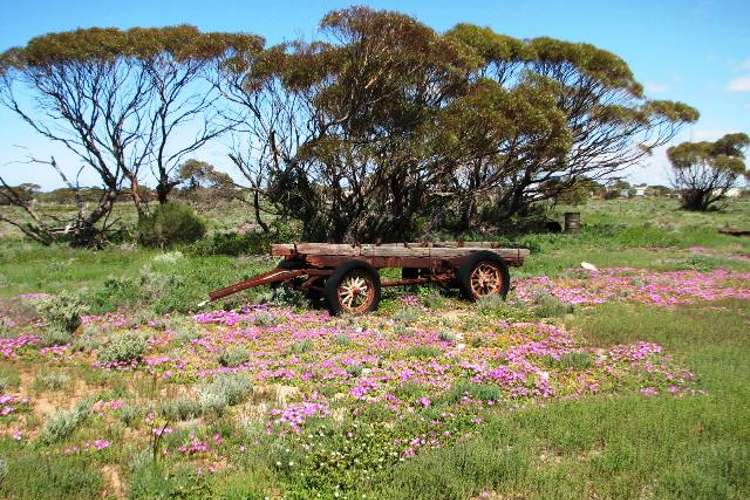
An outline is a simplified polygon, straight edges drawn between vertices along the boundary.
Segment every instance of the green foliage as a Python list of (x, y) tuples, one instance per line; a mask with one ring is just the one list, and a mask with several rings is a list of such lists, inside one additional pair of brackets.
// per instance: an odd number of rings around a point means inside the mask
[(68, 344), (73, 338), (72, 333), (56, 325), (44, 329), (41, 333), (41, 340), (40, 345), (44, 347), (58, 346)]
[(474, 383), (467, 381), (461, 381), (453, 386), (443, 397), (442, 401), (449, 404), (454, 404), (460, 401), (463, 397), (468, 395), (472, 398), (482, 401), (499, 401), (502, 396), (502, 391), (498, 385), (486, 383)]
[(361, 375), (362, 373), (363, 367), (361, 364), (357, 363), (353, 363), (346, 366), (346, 372), (353, 377), (357, 377)]
[(49, 445), (60, 441), (71, 435), (88, 417), (91, 411), (92, 401), (88, 400), (81, 400), (75, 407), (70, 410), (61, 410), (49, 417), (45, 422), (40, 432), (39, 439), (43, 444)]
[(275, 219), (270, 226), (269, 232), (251, 231), (243, 233), (233, 232), (217, 232), (190, 245), (186, 250), (192, 254), (201, 256), (222, 255), (235, 256), (253, 254), (269, 254), (271, 243), (280, 243), (287, 242), (297, 237), (297, 232), (292, 225)]
[(245, 347), (237, 345), (234, 345), (223, 348), (220, 352), (217, 358), (218, 363), (222, 366), (227, 367), (236, 367), (246, 362), (250, 359), (250, 353)]
[(566, 369), (585, 370), (592, 367), (594, 363), (592, 355), (586, 352), (581, 352), (576, 351), (564, 354), (558, 360), (551, 358), (547, 359), (547, 364), (551, 367), (562, 369)]
[(309, 338), (304, 340), (293, 343), (290, 347), (290, 352), (297, 354), (302, 354), (311, 351), (314, 347), (314, 343)]
[(118, 363), (127, 364), (140, 361), (147, 347), (147, 339), (143, 334), (133, 331), (126, 331), (128, 332), (115, 334), (97, 353), (97, 358), (100, 363), (107, 364), (116, 364)]
[(199, 402), (203, 413), (209, 414), (222, 415), (227, 406), (231, 406), (241, 403), (250, 393), (252, 389), (250, 379), (244, 375), (229, 375), (223, 374), (215, 377), (213, 381), (202, 386), (199, 391)]
[(398, 310), (393, 316), (394, 322), (407, 326), (412, 324), (418, 320), (420, 316), (420, 311), (415, 308), (405, 307)]
[(50, 372), (40, 373), (36, 376), (33, 383), (33, 387), (38, 391), (46, 390), (51, 391), (57, 391), (67, 386), (70, 381), (70, 377), (63, 372), (51, 371)]
[(534, 299), (534, 303), (533, 314), (538, 318), (550, 318), (563, 316), (567, 314), (571, 314), (574, 310), (573, 305), (562, 302), (561, 300), (554, 296), (546, 293), (539, 293)]
[(433, 358), (438, 357), (442, 355), (442, 351), (439, 347), (433, 346), (424, 345), (422, 346), (414, 346), (410, 348), (406, 352), (407, 356), (411, 357), (420, 358)]
[(90, 459), (79, 454), (68, 455), (56, 454), (40, 454), (28, 449), (14, 454), (7, 459), (7, 471), (5, 480), (0, 479), (0, 497), (10, 499), (29, 499), (49, 500), (95, 498), (101, 494), (103, 483), (101, 471)]
[(188, 420), (196, 417), (200, 415), (202, 409), (198, 400), (185, 396), (165, 401), (159, 407), (159, 414), (168, 420), (174, 422)]
[(83, 303), (79, 297), (67, 292), (62, 292), (51, 298), (40, 301), (37, 305), (37, 309), (39, 313), (45, 320), (49, 328), (61, 330), (72, 334), (81, 324), (81, 314), (88, 312), (88, 307)]
[(750, 137), (744, 133), (727, 134), (714, 142), (684, 142), (667, 150), (668, 157), (672, 165), (675, 176), (675, 187), (681, 191), (683, 209), (707, 211), (724, 199), (726, 193), (741, 177), (750, 178), (750, 171), (746, 170), (744, 150), (750, 145)]
[(202, 238), (206, 231), (205, 223), (195, 214), (189, 205), (175, 202), (171, 202), (154, 207), (148, 215), (142, 217), (138, 223), (138, 241), (145, 246), (162, 248), (182, 243), (192, 243)]
[(131, 475), (132, 479), (129, 486), (129, 493), (132, 498), (209, 498), (211, 493), (209, 479), (203, 474), (199, 474), (194, 467), (184, 466), (179, 466), (172, 470), (168, 469), (164, 464), (150, 460), (145, 460), (134, 468)]
[(0, 393), (12, 392), (10, 391), (16, 388), (20, 385), (21, 379), (18, 370), (11, 366), (0, 366)]

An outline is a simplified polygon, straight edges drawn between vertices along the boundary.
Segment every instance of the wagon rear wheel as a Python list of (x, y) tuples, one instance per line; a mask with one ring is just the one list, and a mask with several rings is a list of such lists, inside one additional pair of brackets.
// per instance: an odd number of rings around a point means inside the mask
[(471, 253), (457, 271), (457, 278), (464, 298), (474, 301), (484, 296), (493, 295), (498, 295), (505, 299), (510, 287), (510, 277), (507, 265), (497, 254), (487, 251)]
[(334, 272), (326, 281), (324, 293), (330, 312), (335, 315), (342, 313), (361, 314), (377, 310), (381, 295), (381, 289), (379, 275), (376, 270), (364, 262), (350, 261), (337, 268)]

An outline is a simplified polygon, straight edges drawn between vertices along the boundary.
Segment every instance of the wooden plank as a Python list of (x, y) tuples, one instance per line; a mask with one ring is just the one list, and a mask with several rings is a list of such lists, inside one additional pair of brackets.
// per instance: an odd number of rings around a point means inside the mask
[(460, 257), (475, 251), (489, 251), (497, 254), (505, 258), (514, 259), (523, 258), (529, 255), (529, 249), (498, 248), (483, 246), (475, 246), (473, 241), (470, 246), (449, 246), (431, 247), (416, 243), (376, 245), (372, 244), (355, 245), (343, 244), (309, 243), (285, 244), (273, 244), (271, 254), (277, 256), (287, 256), (297, 253), (303, 255), (321, 255), (350, 257)]

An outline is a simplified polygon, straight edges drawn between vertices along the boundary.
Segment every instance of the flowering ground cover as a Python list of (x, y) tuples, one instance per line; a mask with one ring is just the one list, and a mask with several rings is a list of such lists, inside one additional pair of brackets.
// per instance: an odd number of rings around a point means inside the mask
[[(22, 321), (4, 317), (5, 332), (0, 340), (0, 454), (17, 458), (6, 463), (2, 487), (7, 494), (9, 473), (21, 474), (24, 462), (43, 457), (62, 488), (112, 496), (268, 496), (272, 497), (353, 496), (374, 489), (395, 470), (412, 467), (496, 432), (496, 419), (580, 401), (690, 401), (708, 400), (713, 394), (684, 356), (649, 338), (630, 338), (598, 344), (576, 327), (575, 317), (596, 314), (600, 307), (627, 305), (679, 314), (680, 306), (720, 307), (729, 299), (744, 305), (750, 297), (750, 273), (724, 270), (659, 272), (613, 267), (596, 272), (571, 271), (554, 279), (539, 277), (519, 279), (508, 302), (488, 301), (473, 305), (429, 294), (390, 296), (376, 315), (336, 318), (317, 310), (261, 305), (184, 315), (154, 317), (146, 321), (126, 312), (83, 316), (81, 327), (66, 341), (50, 341), (40, 320)], [(27, 296), (20, 300), (34, 301), (44, 297)]]

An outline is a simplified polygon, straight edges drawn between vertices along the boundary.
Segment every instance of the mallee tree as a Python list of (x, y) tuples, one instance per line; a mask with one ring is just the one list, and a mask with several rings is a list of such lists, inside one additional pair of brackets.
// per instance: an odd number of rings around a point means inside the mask
[(683, 209), (703, 211), (713, 208), (724, 199), (728, 190), (734, 186), (739, 179), (750, 179), (750, 171), (746, 170), (744, 150), (750, 145), (750, 138), (744, 133), (727, 134), (714, 142), (707, 141), (699, 142), (685, 142), (668, 149), (667, 154), (673, 168), (673, 188), (681, 194)]

